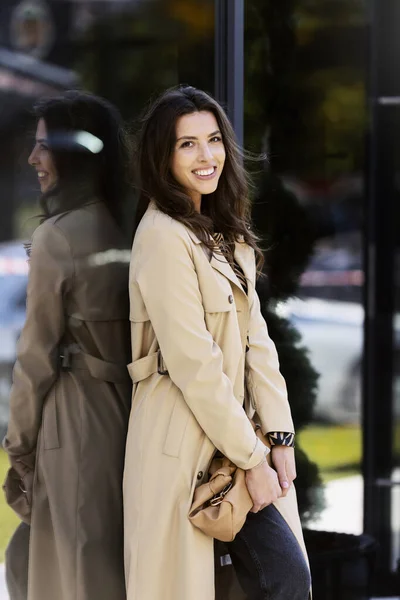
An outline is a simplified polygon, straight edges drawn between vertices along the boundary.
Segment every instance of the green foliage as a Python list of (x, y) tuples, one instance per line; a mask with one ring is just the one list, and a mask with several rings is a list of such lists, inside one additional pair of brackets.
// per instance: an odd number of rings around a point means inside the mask
[(344, 474), (359, 472), (362, 456), (362, 431), (360, 425), (330, 425), (314, 424), (301, 431), (299, 436), (299, 440), (302, 446), (306, 447), (310, 458), (317, 461), (324, 481), (331, 479)]
[(275, 173), (289, 173), (305, 180), (331, 178), (344, 172), (362, 170), (364, 163), (364, 138), (367, 115), (365, 97), (366, 62), (362, 51), (365, 33), (365, 7), (362, 0), (351, 2), (347, 0), (279, 0), (250, 0), (245, 4), (246, 16), (245, 49), (245, 100), (245, 147), (254, 152), (267, 151)]

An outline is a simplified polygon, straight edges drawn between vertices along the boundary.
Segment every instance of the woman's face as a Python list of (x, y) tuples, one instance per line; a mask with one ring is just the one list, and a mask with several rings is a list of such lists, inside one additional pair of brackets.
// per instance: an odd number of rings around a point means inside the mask
[(48, 147), (47, 132), (45, 121), (42, 118), (38, 121), (36, 133), (36, 140), (35, 145), (27, 162), (36, 169), (37, 174), (42, 194), (53, 188), (57, 182), (57, 174), (52, 155)]
[(178, 118), (176, 126), (176, 142), (172, 157), (171, 171), (177, 182), (183, 186), (194, 202), (196, 209), (200, 211), (201, 195), (213, 193), (217, 188), (219, 179), (223, 169), (226, 155), (221, 133), (216, 119), (213, 113), (206, 111), (199, 111)]

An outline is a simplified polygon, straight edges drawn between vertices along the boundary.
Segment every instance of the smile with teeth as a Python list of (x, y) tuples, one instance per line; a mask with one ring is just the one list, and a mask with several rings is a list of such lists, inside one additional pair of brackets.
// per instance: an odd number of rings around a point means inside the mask
[(217, 169), (216, 167), (209, 167), (211, 168), (203, 169), (198, 169), (193, 171), (194, 174), (199, 177), (208, 177), (213, 176)]
[(43, 178), (47, 176), (47, 173), (44, 171), (39, 171), (38, 170), (37, 175), (39, 179)]

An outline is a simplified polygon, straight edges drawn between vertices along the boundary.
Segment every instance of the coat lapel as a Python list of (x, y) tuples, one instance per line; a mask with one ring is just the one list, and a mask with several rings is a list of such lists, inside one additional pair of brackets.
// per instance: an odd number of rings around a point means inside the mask
[(253, 286), (255, 282), (255, 268), (253, 251), (248, 245), (243, 242), (235, 242), (235, 251), (234, 256), (236, 261), (241, 268), (248, 282), (250, 281)]
[(227, 278), (243, 292), (243, 289), (238, 278), (237, 277), (232, 268), (224, 256), (220, 254), (214, 252), (211, 257), (210, 264), (212, 267), (218, 271)]
[[(211, 254), (210, 265), (233, 283), (242, 293), (246, 295), (240, 282), (229, 263), (223, 255), (215, 252)], [(243, 270), (246, 278), (252, 280), (252, 274), (251, 261), (249, 261), (249, 249), (247, 245), (240, 242), (235, 242), (235, 259)], [(192, 230), (187, 230), (192, 240), (196, 244), (201, 244), (200, 240)]]

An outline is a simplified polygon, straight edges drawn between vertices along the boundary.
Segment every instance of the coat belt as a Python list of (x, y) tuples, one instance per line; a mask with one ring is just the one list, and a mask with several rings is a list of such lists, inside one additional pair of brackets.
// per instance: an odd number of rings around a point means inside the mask
[(61, 367), (63, 370), (84, 369), (88, 370), (92, 377), (105, 381), (115, 383), (126, 383), (130, 380), (126, 365), (109, 362), (86, 353), (81, 350), (77, 344), (69, 344), (60, 348)]
[(168, 371), (165, 366), (160, 349), (158, 351), (133, 362), (128, 365), (128, 370), (133, 383), (137, 383), (147, 378), (155, 373), (162, 375), (167, 375)]

